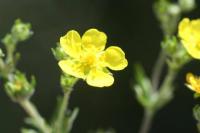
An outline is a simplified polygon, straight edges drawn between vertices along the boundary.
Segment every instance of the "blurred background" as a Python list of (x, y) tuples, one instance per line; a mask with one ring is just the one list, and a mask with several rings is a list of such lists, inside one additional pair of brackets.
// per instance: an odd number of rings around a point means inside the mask
[[(148, 75), (150, 75), (155, 61), (158, 55), (160, 48), (160, 42), (162, 39), (162, 33), (152, 10), (153, 0), (125, 0), (121, 1), (115, 0), (0, 0), (0, 38), (3, 38), (5, 34), (9, 31), (15, 19), (20, 18), (24, 21), (32, 23), (32, 27), (34, 32), (34, 36), (23, 44), (19, 45), (18, 49), (21, 53), (21, 59), (18, 65), (19, 69), (29, 75), (34, 74), (37, 79), (37, 89), (31, 100), (36, 104), (42, 115), (46, 118), (50, 118), (54, 110), (56, 103), (56, 96), (62, 95), (59, 84), (60, 70), (51, 52), (50, 48), (55, 47), (57, 42), (59, 41), (59, 37), (74, 28), (82, 34), (88, 29), (94, 27), (105, 32), (108, 36), (108, 41), (107, 46), (112, 45), (118, 45), (123, 49), (129, 62), (129, 66), (124, 70), (119, 72), (114, 72), (115, 82), (113, 86), (108, 88), (97, 88), (89, 87), (85, 82), (80, 81), (75, 87), (70, 100), (70, 108), (79, 107), (80, 111), (72, 131), (72, 133), (87, 133), (98, 128), (114, 128), (117, 133), (136, 133), (140, 126), (143, 114), (143, 110), (136, 100), (135, 95), (132, 90), (133, 78), (133, 67), (134, 63), (139, 62), (144, 66)], [(194, 105), (200, 101), (193, 100), (193, 93), (184, 86), (185, 78), (185, 74), (190, 71), (200, 74), (200, 61), (192, 61), (181, 70), (177, 77), (175, 97), (173, 101), (169, 103), (166, 107), (159, 111), (154, 120), (152, 127), (151, 133), (175, 133), (179, 132), (186, 133), (193, 133), (197, 132), (192, 114), (192, 109)], [(12, 102), (4, 92), (2, 82), (0, 82), (1, 86), (0, 91), (0, 133), (20, 133), (20, 127), (25, 126), (23, 119), (26, 115), (22, 109), (16, 104)], [(189, 14), (184, 14), (184, 16), (188, 16), (192, 18), (200, 18), (200, 2), (198, 2), (199, 7)]]

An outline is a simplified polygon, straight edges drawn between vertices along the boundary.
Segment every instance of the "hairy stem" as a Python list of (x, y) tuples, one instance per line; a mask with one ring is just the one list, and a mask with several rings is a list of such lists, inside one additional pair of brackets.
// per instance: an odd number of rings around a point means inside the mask
[(51, 133), (49, 126), (47, 125), (45, 121), (42, 117), (38, 112), (35, 106), (28, 100), (23, 100), (19, 101), (19, 103), (21, 106), (25, 111), (37, 124), (37, 126), (42, 133)]

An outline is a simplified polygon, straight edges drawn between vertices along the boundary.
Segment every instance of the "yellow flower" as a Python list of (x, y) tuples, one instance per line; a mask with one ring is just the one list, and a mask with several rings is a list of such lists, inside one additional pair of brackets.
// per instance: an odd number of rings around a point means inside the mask
[(184, 46), (188, 52), (193, 58), (200, 59), (200, 19), (192, 20), (191, 21), (187, 18), (184, 18), (179, 24), (179, 29), (178, 33), (181, 39), (181, 41)]
[(186, 82), (187, 80), (186, 86), (197, 93), (200, 93), (200, 77), (195, 76), (191, 73), (188, 73), (186, 76)]
[(125, 68), (128, 64), (128, 63), (125, 57), (125, 54), (122, 49), (116, 46), (111, 46), (106, 49), (105, 48), (106, 43), (107, 41), (107, 37), (105, 33), (97, 30), (98, 29), (89, 29), (84, 33), (82, 37), (81, 38), (79, 34), (77, 31), (73, 30), (69, 31), (66, 35), (61, 37), (60, 40), (60, 44), (61, 46), (69, 57), (63, 60), (59, 61), (59, 65), (62, 70), (66, 73), (75, 77), (80, 78), (86, 80), (86, 81), (89, 85), (99, 87), (110, 86), (113, 84), (114, 80), (112, 74), (107, 68), (114, 70), (121, 70)]

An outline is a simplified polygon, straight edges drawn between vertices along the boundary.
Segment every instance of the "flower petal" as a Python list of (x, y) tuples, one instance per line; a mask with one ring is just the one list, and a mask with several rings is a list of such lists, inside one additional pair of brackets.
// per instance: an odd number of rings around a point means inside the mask
[(190, 29), (189, 28), (190, 22), (189, 18), (185, 18), (180, 22), (178, 27), (179, 31), (178, 33), (181, 38), (187, 38), (187, 33)]
[(114, 83), (114, 79), (111, 73), (107, 72), (102, 71), (104, 70), (92, 69), (87, 76), (86, 81), (89, 85), (97, 87), (105, 87), (110, 86)]
[(128, 62), (125, 57), (125, 54), (122, 49), (116, 46), (111, 46), (109, 47), (108, 47), (102, 55), (102, 61), (104, 62), (105, 66), (106, 66), (113, 70), (121, 70), (125, 68), (126, 66), (127, 68)]
[(68, 32), (67, 33), (66, 35), (61, 37), (60, 40), (61, 47), (62, 47), (67, 54), (71, 57), (76, 58), (80, 57), (81, 49), (81, 38), (78, 32), (74, 30), (72, 30)]
[(187, 83), (186, 86), (197, 93), (200, 93), (200, 78), (196, 76), (191, 73), (187, 73), (186, 78)]
[(84, 49), (88, 51), (92, 51), (95, 52), (104, 50), (106, 44), (107, 38), (106, 34), (103, 32), (101, 32), (96, 29), (90, 29), (86, 31), (82, 37), (82, 44)]
[[(183, 45), (189, 54), (190, 55), (194, 58), (196, 59), (200, 59), (200, 48), (199, 48), (193, 45), (196, 45), (194, 44), (193, 44), (190, 42), (183, 40), (181, 41)], [(200, 45), (199, 43), (198, 45)]]
[(200, 59), (200, 19), (192, 20), (191, 21), (187, 18), (186, 18), (182, 20), (179, 25), (179, 35), (181, 39), (181, 41), (183, 45), (186, 49), (187, 51), (193, 58)]
[(81, 64), (79, 62), (69, 59), (67, 60), (63, 60), (59, 61), (58, 65), (59, 65), (63, 72), (65, 72), (65, 73), (75, 77), (85, 79), (84, 69), (82, 69)]

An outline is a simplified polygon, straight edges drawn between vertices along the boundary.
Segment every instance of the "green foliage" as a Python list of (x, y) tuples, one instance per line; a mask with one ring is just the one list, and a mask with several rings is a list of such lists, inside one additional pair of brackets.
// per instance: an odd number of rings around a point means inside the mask
[(141, 105), (148, 109), (149, 110), (155, 110), (155, 107), (158, 99), (158, 95), (154, 90), (152, 86), (151, 82), (147, 76), (146, 76), (144, 71), (141, 65), (137, 64), (136, 66), (135, 64), (135, 72), (134, 76), (135, 74), (136, 86), (135, 84), (134, 89), (136, 93), (137, 98)]

